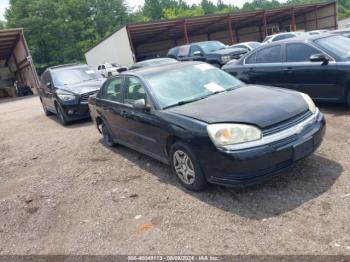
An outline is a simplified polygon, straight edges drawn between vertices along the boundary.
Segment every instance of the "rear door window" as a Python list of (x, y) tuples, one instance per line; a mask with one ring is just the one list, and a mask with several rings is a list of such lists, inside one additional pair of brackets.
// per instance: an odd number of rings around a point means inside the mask
[(104, 99), (111, 101), (117, 102), (121, 102), (121, 89), (123, 81), (123, 79), (122, 77), (118, 77), (111, 80), (104, 86), (102, 91), (101, 98)]
[(201, 54), (202, 53), (202, 49), (201, 51), (200, 47), (196, 46), (191, 46), (190, 51), (190, 56), (194, 56), (194, 52), (198, 52), (198, 50)]
[(183, 46), (179, 48), (178, 57), (184, 57), (188, 56), (190, 47), (189, 45), (185, 45), (187, 46)]
[(321, 53), (318, 50), (308, 45), (300, 43), (295, 43), (291, 44), (287, 44), (286, 49), (286, 58), (287, 62), (303, 62), (310, 61), (310, 56), (315, 55), (313, 54)]
[(274, 45), (276, 46), (267, 47), (258, 51), (256, 57), (256, 63), (280, 63), (282, 62), (281, 51), (281, 45)]

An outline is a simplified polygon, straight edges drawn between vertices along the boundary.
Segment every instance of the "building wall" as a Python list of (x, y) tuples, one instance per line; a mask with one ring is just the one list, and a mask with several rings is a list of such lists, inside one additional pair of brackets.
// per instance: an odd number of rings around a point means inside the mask
[(96, 46), (85, 53), (85, 57), (88, 65), (97, 70), (97, 65), (108, 62), (113, 62), (118, 63), (124, 66), (129, 66), (134, 63), (133, 56), (127, 33), (126, 27), (124, 27), (104, 40)]

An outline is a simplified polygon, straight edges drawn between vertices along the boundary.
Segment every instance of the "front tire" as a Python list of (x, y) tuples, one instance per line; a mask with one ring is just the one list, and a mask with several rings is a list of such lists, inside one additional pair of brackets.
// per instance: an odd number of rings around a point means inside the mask
[(69, 124), (69, 122), (63, 112), (61, 108), (58, 104), (56, 104), (56, 108), (57, 116), (60, 122), (63, 126), (65, 126)]
[(177, 143), (173, 144), (170, 150), (170, 155), (171, 167), (173, 172), (176, 176), (182, 185), (189, 190), (194, 191), (201, 191), (207, 187), (207, 181), (203, 173), (199, 163), (191, 149), (185, 144), (180, 142), (175, 142)]
[(48, 111), (41, 98), (40, 99), (43, 109), (45, 115), (48, 116), (52, 115), (53, 114), (49, 111)]
[(103, 137), (103, 142), (107, 147), (111, 147), (115, 146), (115, 142), (114, 144), (113, 139), (107, 127), (103, 122), (102, 125), (101, 129)]

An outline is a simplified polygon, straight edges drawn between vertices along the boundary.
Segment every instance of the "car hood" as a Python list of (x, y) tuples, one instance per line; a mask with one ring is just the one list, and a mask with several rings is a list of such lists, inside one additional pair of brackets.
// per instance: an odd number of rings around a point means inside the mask
[(78, 94), (82, 94), (90, 92), (97, 90), (99, 90), (103, 83), (104, 83), (105, 79), (98, 79), (94, 80), (88, 81), (72, 84), (67, 85), (58, 87), (61, 91), (66, 91), (70, 93)]
[(211, 52), (209, 53), (211, 54), (228, 55), (240, 54), (247, 53), (247, 49), (241, 48), (227, 48), (219, 50)]
[(307, 111), (308, 107), (300, 93), (294, 91), (271, 87), (249, 85), (245, 85), (234, 90), (211, 96), (205, 99), (196, 101), (192, 103), (166, 109), (169, 112), (182, 115), (208, 123), (245, 123), (255, 125), (262, 129), (286, 120)]

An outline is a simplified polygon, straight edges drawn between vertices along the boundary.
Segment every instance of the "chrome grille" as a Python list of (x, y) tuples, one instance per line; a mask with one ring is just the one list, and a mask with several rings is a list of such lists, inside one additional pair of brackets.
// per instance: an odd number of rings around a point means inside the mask
[(91, 92), (85, 93), (80, 95), (80, 102), (86, 103), (88, 102), (88, 98), (92, 95), (96, 94), (98, 91), (99, 90), (96, 90)]
[(302, 122), (311, 116), (312, 114), (308, 109), (307, 111), (291, 118), (282, 122), (283, 123), (278, 123), (277, 125), (273, 125), (268, 127), (263, 130), (263, 136), (267, 136), (282, 131), (298, 124)]

